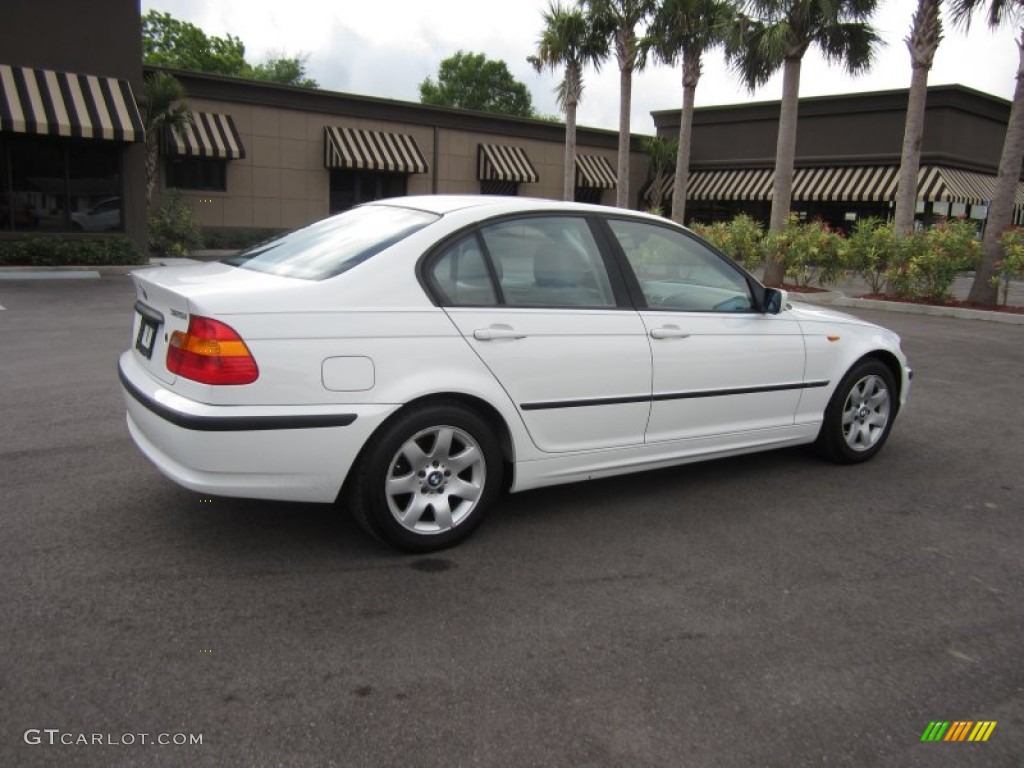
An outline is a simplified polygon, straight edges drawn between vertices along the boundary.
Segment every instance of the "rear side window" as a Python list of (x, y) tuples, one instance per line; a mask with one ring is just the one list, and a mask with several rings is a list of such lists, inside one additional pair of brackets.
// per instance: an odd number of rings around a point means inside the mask
[(495, 268), (505, 303), (511, 306), (564, 307), (614, 307), (616, 303), (611, 284), (597, 244), (585, 219), (576, 217), (539, 217), (518, 219), (488, 225), (481, 229), (481, 235)]
[(493, 305), (497, 303), (494, 288), (487, 265), (475, 234), (457, 240), (445, 248), (430, 271), (434, 283), (442, 295), (443, 303), (451, 306)]
[(356, 208), (258, 245), (240, 254), (223, 260), (225, 264), (281, 276), (313, 280), (322, 280), (343, 273), (440, 218), (434, 214), (401, 207), (375, 205)]

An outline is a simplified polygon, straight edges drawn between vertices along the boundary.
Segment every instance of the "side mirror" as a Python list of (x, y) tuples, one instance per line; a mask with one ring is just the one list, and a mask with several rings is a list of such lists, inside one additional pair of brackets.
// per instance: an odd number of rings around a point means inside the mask
[(763, 306), (763, 314), (778, 314), (784, 310), (788, 303), (788, 292), (782, 289), (770, 288), (766, 288), (764, 293)]

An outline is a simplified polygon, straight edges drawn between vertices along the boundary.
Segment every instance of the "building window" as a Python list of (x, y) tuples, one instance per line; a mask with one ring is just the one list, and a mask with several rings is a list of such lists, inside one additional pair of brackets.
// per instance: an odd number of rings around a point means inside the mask
[(51, 232), (86, 231), (123, 231), (121, 208), (121, 146), (109, 143), (35, 136), (0, 138), (0, 230)]
[(480, 194), (485, 195), (518, 196), (518, 183), (513, 181), (490, 180), (486, 179), (480, 181)]
[(576, 186), (574, 196), (575, 202), (595, 204), (601, 204), (603, 189), (594, 187), (590, 187)]
[(182, 157), (167, 159), (167, 186), (171, 188), (207, 191), (226, 191), (227, 159), (209, 158)]
[(407, 174), (344, 169), (331, 169), (330, 174), (330, 210), (332, 214), (347, 210), (359, 204), (386, 198), (405, 196), (407, 192)]

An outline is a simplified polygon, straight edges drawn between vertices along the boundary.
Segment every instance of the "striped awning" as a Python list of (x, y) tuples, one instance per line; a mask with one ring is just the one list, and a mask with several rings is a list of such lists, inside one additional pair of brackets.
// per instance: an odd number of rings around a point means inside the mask
[[(792, 195), (793, 201), (854, 202), (886, 202), (895, 200), (898, 185), (899, 167), (895, 165), (863, 166), (797, 168), (794, 173)], [(688, 198), (692, 200), (771, 200), (775, 173), (769, 169), (737, 170), (692, 171), (689, 179)], [(922, 166), (919, 171), (917, 200), (942, 201), (978, 204), (989, 202), (994, 194), (995, 176), (969, 171), (937, 166)], [(671, 198), (674, 176), (663, 176), (658, 186), (665, 201)], [(1018, 184), (1015, 199), (1016, 206), (1024, 206), (1024, 184)], [(652, 182), (645, 194), (645, 199), (652, 200), (655, 186)]]
[(705, 171), (691, 172), (688, 184), (688, 198), (695, 200), (769, 200), (772, 188), (774, 175), (772, 169), (735, 169), (731, 170)]
[(800, 201), (883, 202), (894, 200), (898, 182), (899, 170), (898, 166), (851, 166), (840, 167), (799, 168), (795, 170), (792, 189), (792, 199)]
[(513, 146), (486, 144), (480, 144), (478, 152), (478, 180), (483, 181), (498, 181), (522, 183), (539, 183), (539, 176), (529, 160), (524, 149), (517, 146)]
[(576, 175), (576, 186), (587, 188), (612, 189), (617, 186), (617, 174), (609, 160), (602, 156), (577, 154), (575, 159)]
[[(943, 201), (973, 204), (985, 204), (991, 201), (994, 195), (997, 176), (958, 169), (936, 166), (926, 166), (921, 168), (918, 187), (920, 199), (932, 201)], [(1024, 205), (1024, 184), (1018, 183), (1015, 192), (1015, 205), (1020, 206)]]
[(144, 128), (130, 85), (126, 80), (114, 78), (0, 64), (0, 131), (29, 134), (87, 138), (132, 142), (144, 140)]
[(428, 166), (415, 140), (411, 135), (345, 127), (325, 126), (325, 167), (329, 169), (352, 169), (386, 171), (400, 173), (428, 173)]
[[(691, 171), (688, 180), (687, 199), (692, 200), (769, 200), (771, 194), (774, 175), (772, 169), (731, 169), (726, 170)], [(659, 183), (649, 185), (644, 197), (649, 201), (653, 198), (655, 190), (661, 191), (662, 200), (667, 201), (672, 197), (674, 182), (674, 174), (662, 176)]]
[(233, 121), (230, 115), (201, 112), (192, 112), (192, 123), (178, 131), (168, 131), (166, 147), (168, 156), (180, 156), (201, 158), (240, 159), (245, 158), (245, 150)]

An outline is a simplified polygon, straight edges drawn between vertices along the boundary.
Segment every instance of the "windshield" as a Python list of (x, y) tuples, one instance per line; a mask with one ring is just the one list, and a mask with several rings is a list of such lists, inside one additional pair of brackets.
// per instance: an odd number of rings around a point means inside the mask
[(223, 259), (225, 264), (281, 276), (313, 280), (322, 280), (343, 273), (440, 218), (434, 214), (406, 208), (376, 205), (356, 208), (255, 246), (237, 255)]

